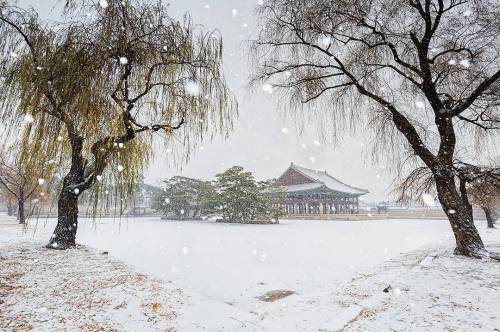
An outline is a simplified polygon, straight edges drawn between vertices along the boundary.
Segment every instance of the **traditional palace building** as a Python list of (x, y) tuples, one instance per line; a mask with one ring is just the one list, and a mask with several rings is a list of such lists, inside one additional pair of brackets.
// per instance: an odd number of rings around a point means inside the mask
[(285, 208), (287, 214), (350, 214), (359, 212), (359, 203), (358, 198), (369, 192), (366, 190), (350, 186), (338, 180), (330, 175), (325, 171), (322, 172), (298, 166), (292, 163), (289, 167), (277, 180), (277, 184), (285, 188), (287, 195), (287, 200)]

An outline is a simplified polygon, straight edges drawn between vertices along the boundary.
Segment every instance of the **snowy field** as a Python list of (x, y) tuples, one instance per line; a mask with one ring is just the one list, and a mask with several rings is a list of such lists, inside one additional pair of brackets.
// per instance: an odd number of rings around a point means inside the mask
[[(193, 290), (210, 298), (225, 302), (250, 311), (261, 302), (255, 298), (274, 289), (288, 289), (303, 294), (329, 283), (346, 279), (365, 269), (378, 264), (403, 252), (411, 251), (432, 241), (447, 240), (451, 235), (449, 224), (445, 221), (405, 220), (358, 221), (283, 221), (278, 225), (246, 225), (224, 224), (202, 221), (183, 222), (165, 221), (155, 218), (106, 219), (95, 221), (82, 219), (79, 225), (77, 242), (108, 251), (112, 255), (151, 275), (176, 283), (180, 287)], [(39, 219), (34, 233), (31, 229), (26, 236), (47, 240), (54, 228), (54, 220)]]
[[(408, 330), (414, 320), (421, 323), (419, 331), (432, 331), (436, 319), (442, 323), (440, 330), (454, 326), (452, 322), (462, 315), (470, 316), (469, 311), (475, 300), (459, 294), (448, 294), (457, 288), (447, 277), (454, 278), (464, 285), (460, 272), (464, 272), (464, 278), (474, 278), (475, 282), (469, 283), (471, 296), (481, 300), (484, 306), (496, 307), (492, 290), (500, 287), (500, 265), (461, 258), (460, 264), (451, 253), (453, 242), (450, 227), (446, 221), (426, 220), (336, 221), (283, 221), (278, 225), (241, 225), (196, 221), (164, 221), (154, 218), (105, 219), (94, 221), (82, 219), (79, 226), (77, 242), (107, 251), (110, 256), (118, 258), (141, 272), (163, 280), (169, 285), (182, 290), (187, 297), (184, 309), (177, 309), (179, 331), (191, 330), (230, 331), (238, 330), (265, 331), (334, 331), (356, 317), (356, 324), (350, 324), (350, 330), (363, 331), (376, 331), (387, 330), (394, 325), (398, 331)], [(471, 323), (458, 320), (455, 331), (490, 331), (500, 326), (496, 313), (480, 311)], [(22, 234), (23, 239), (47, 241), (53, 229), (54, 220), (31, 220), (31, 226)], [(296, 294), (272, 303), (264, 302), (256, 298), (272, 290), (290, 290)], [(499, 230), (486, 230), (483, 223), (479, 221), (478, 226), (487, 243), (500, 243)], [(381, 290), (389, 284), (392, 288), (389, 301), (399, 301), (392, 312)], [(440, 306), (441, 310), (433, 309), (440, 317), (430, 317), (427, 311), (430, 307)], [(458, 295), (454, 309), (446, 307), (453, 295)], [(450, 264), (442, 266), (431, 261), (448, 260)], [(470, 262), (479, 266), (463, 269), (463, 264)], [(490, 264), (491, 269), (482, 269), (482, 264)], [(403, 322), (397, 317), (403, 313), (406, 317)], [(472, 270), (483, 275), (469, 275)], [(0, 236), (0, 241), (9, 241), (4, 237)], [(435, 283), (432, 289), (426, 283)]]

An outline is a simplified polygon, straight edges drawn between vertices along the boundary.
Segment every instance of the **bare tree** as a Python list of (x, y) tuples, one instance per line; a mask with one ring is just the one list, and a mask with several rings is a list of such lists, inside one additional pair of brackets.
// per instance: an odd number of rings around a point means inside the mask
[(485, 214), (488, 228), (495, 228), (495, 220), (497, 215), (496, 206), (500, 197), (500, 168), (496, 167), (479, 167), (468, 165), (468, 169), (470, 169), (470, 173), (469, 182), (472, 184), (468, 186), (467, 190), (471, 199), (472, 203), (476, 204), (482, 209)]
[(487, 222), (487, 228), (495, 228), (495, 220), (494, 215), (495, 213), (493, 204), (495, 197), (499, 195), (499, 188), (490, 183), (481, 183), (483, 184), (478, 184), (468, 190), (471, 196), (471, 201), (481, 207), (485, 215)]
[(9, 160), (5, 153), (0, 152), (0, 186), (4, 188), (6, 194), (14, 198), (17, 202), (17, 206), (18, 212), (17, 216), (20, 224), (25, 224), (26, 220), (26, 202), (34, 195), (35, 195), (39, 186), (38, 179), (25, 170), (19, 164), (19, 160), (15, 161)]
[(24, 120), (22, 147), (28, 164), (47, 159), (67, 168), (58, 202), (58, 223), (48, 246), (52, 248), (63, 249), (75, 246), (78, 212), (78, 199), (83, 192), (91, 188), (95, 199), (105, 194), (102, 189), (105, 182), (113, 182), (124, 196), (131, 194), (139, 175), (151, 157), (154, 134), (160, 134), (166, 143), (184, 147), (186, 157), (191, 147), (208, 133), (226, 133), (232, 126), (232, 117), (237, 110), (237, 106), (225, 83), (221, 68), (222, 43), (216, 32), (205, 33), (194, 27), (189, 18), (179, 22), (169, 17), (163, 1), (93, 1), (89, 0), (75, 1), (68, 0), (60, 24), (41, 22), (36, 13), (4, 4), (0, 6), (0, 49), (3, 59), (0, 65), (0, 119), (17, 125)]
[(7, 190), (2, 186), (3, 187), (0, 188), (1, 198), (7, 209), (7, 215), (12, 217), (15, 213), (16, 208), (17, 210), (16, 202), (16, 198)]
[(258, 36), (251, 46), (255, 70), (252, 80), (253, 84), (266, 84), (277, 89), (289, 103), (290, 107), (297, 110), (309, 107), (301, 113), (305, 115), (331, 111), (334, 133), (346, 124), (360, 123), (374, 130), (377, 152), (394, 152), (395, 159), (411, 161), (414, 168), (420, 168), (419, 172), (430, 172), (442, 207), (449, 220), (456, 239), (456, 253), (476, 257), (489, 256), (473, 222), (472, 208), (467, 196), (468, 172), (455, 164), (458, 151), (467, 154), (460, 144), (471, 144), (472, 138), (477, 139), (498, 135), (500, 98), (500, 2), (491, 0), (398, 0), (394, 1), (372, 0), (265, 0), (258, 8), (260, 23)]

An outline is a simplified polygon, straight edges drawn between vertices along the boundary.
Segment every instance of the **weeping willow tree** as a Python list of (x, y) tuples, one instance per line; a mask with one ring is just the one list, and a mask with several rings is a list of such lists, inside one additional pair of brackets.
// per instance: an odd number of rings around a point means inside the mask
[(0, 0), (0, 50), (2, 57), (0, 64), (0, 118), (3, 124), (8, 124), (7, 135), (21, 133), (20, 143), (26, 163), (34, 168), (44, 159), (66, 168), (58, 198), (58, 223), (47, 247), (61, 249), (74, 247), (78, 221), (78, 198), (86, 191), (97, 201), (102, 194), (106, 183), (115, 183), (123, 196), (131, 195), (136, 181), (153, 154), (153, 139), (156, 134), (162, 136), (167, 145), (174, 142), (182, 147), (183, 155), (187, 157), (191, 148), (207, 135), (226, 134), (232, 127), (232, 117), (237, 111), (237, 105), (226, 85), (222, 71), (222, 41), (216, 33), (200, 31), (187, 17), (181, 23), (169, 17), (165, 6), (160, 2), (121, 0), (95, 1), (67, 1), (60, 24), (42, 22), (34, 10), (23, 10)]

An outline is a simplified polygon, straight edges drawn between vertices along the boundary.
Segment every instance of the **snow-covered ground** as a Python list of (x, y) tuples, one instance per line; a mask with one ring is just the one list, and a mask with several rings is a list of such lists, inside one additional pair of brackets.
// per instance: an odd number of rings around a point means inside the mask
[[(335, 221), (284, 221), (278, 225), (230, 225), (207, 222), (176, 222), (151, 219), (103, 219), (95, 221), (81, 219), (77, 242), (102, 250), (143, 272), (163, 280), (169, 289), (182, 289), (176, 296), (184, 304), (179, 308), (172, 309), (178, 315), (174, 322), (169, 322), (180, 331), (189, 330), (232, 331), (236, 330), (269, 331), (318, 330), (333, 331), (343, 327), (346, 322), (355, 319), (347, 328), (355, 331), (407, 330), (413, 327), (420, 331), (442, 330), (463, 331), (500, 329), (499, 312), (495, 309), (499, 300), (500, 270), (497, 263), (472, 260), (451, 255), (453, 244), (450, 227), (446, 221), (425, 220)], [(53, 230), (54, 220), (31, 220), (31, 226), (21, 235), (22, 239), (47, 240)], [(274, 290), (289, 290), (296, 293), (270, 304), (256, 298)], [(481, 221), (478, 225), (486, 242), (500, 244), (500, 230), (487, 230)], [(0, 242), (19, 242), (20, 236), (17, 231), (0, 235)], [(389, 293), (381, 292), (388, 284), (393, 288)]]
[(76, 249), (60, 252), (44, 248), (40, 242), (26, 240), (16, 236), (19, 226), (12, 221), (3, 219), (0, 223), (0, 331), (115, 331), (119, 330), (150, 331), (174, 331), (173, 322), (177, 315), (176, 311), (186, 298), (181, 291), (172, 287), (167, 287), (160, 281), (131, 270), (121, 262), (96, 249), (80, 246)]
[[(446, 241), (451, 235), (449, 224), (444, 221), (390, 220), (355, 222), (351, 221), (283, 221), (278, 225), (249, 225), (225, 224), (203, 221), (184, 222), (164, 221), (158, 218), (144, 219), (105, 219), (95, 221), (82, 219), (79, 225), (77, 242), (108, 251), (111, 255), (117, 257), (145, 272), (220, 301), (226, 302), (246, 310), (251, 310), (262, 303), (255, 298), (273, 289), (289, 289), (299, 293), (306, 293), (331, 282), (344, 280), (367, 268), (378, 264), (401, 253), (413, 250), (431, 241)], [(54, 220), (39, 219), (35, 234), (31, 228), (26, 236), (47, 240), (54, 228)]]

